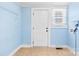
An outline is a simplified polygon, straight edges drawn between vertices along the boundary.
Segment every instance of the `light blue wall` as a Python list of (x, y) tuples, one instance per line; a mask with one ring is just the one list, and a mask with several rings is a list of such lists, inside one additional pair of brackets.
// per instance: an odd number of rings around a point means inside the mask
[(52, 28), (51, 31), (51, 45), (62, 46), (68, 45), (67, 44), (68, 40), (67, 42), (68, 38), (68, 32), (67, 28)]
[(21, 15), (20, 10), (21, 10), (19, 6), (17, 5), (15, 4), (17, 3), (0, 3), (0, 56), (3, 55), (9, 55), (12, 51), (13, 53), (13, 50), (17, 48), (21, 43)]
[[(69, 38), (70, 38), (68, 42), (69, 42), (69, 46), (73, 49), (75, 49), (75, 34), (72, 32), (70, 32), (70, 29), (74, 29), (75, 27), (76, 21), (79, 20), (79, 3), (70, 3), (68, 9), (69, 17), (68, 21), (69, 19)], [(77, 47), (77, 51), (79, 51), (79, 31), (78, 29), (77, 36), (77, 43), (76, 41)]]
[(77, 49), (79, 52), (79, 28), (78, 26), (77, 37)]
[(22, 8), (22, 32), (23, 44), (30, 45), (31, 43), (31, 8), (27, 8), (29, 7), (25, 8)]

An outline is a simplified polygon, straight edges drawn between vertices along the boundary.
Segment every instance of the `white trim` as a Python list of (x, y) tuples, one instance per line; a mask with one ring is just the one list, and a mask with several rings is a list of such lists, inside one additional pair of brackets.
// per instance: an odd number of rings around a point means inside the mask
[(21, 45), (21, 47), (25, 47), (29, 48), (33, 46), (29, 45), (23, 44), (25, 45)]
[(29, 48), (33, 46), (29, 45), (20, 45), (20, 46), (16, 48), (16, 49), (11, 52), (9, 56), (13, 56), (20, 48), (24, 47), (27, 48), (25, 47)]
[(33, 13), (33, 8), (31, 8), (31, 45), (33, 48), (33, 44), (32, 35), (32, 25)]
[(11, 52), (9, 56), (13, 56), (16, 52), (17, 51), (22, 47), (21, 44), (20, 46), (16, 48), (16, 49)]
[(54, 8), (59, 8), (60, 7), (64, 8), (70, 3), (68, 2), (59, 2), (61, 3), (55, 2), (48, 2), (42, 1), (44, 2), (30, 2), (26, 3), (28, 2), (24, 3), (20, 3), (21, 6), (24, 7), (37, 7), (35, 8), (40, 7), (45, 8), (43, 7), (49, 8), (53, 7)]
[(77, 52), (77, 56), (79, 56), (79, 52)]
[(51, 38), (51, 25), (52, 15), (51, 11), (52, 13), (52, 9), (51, 8), (47, 8), (49, 9), (49, 14), (51, 14), (47, 17), (49, 17), (48, 24), (48, 36), (49, 42), (48, 47), (52, 46), (50, 45), (51, 41), (50, 42)]
[(54, 48), (59, 47), (64, 48), (68, 48), (68, 46), (66, 45), (57, 45), (59, 46), (55, 45), (51, 45), (50, 47)]
[(75, 55), (75, 53), (74, 49), (70, 48), (72, 47), (67, 46), (67, 47), (70, 51), (71, 52)]
[(68, 47), (69, 50), (75, 55), (76, 52), (76, 56), (79, 56), (79, 51), (77, 51), (75, 52), (73, 48)]

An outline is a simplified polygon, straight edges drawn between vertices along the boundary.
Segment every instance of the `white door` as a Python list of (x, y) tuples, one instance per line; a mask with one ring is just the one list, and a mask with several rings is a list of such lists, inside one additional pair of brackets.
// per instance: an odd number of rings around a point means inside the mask
[(32, 12), (33, 10), (32, 15), (33, 13), (32, 18), (32, 41), (33, 39), (32, 43), (33, 41), (33, 46), (39, 46), (37, 47), (42, 46), (48, 46), (49, 41), (48, 38), (48, 10), (46, 9), (36, 9), (38, 8), (34, 9), (33, 8)]

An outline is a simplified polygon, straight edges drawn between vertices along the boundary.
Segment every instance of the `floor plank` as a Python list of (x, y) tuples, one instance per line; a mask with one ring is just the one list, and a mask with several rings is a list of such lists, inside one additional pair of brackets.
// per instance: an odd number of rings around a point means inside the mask
[(59, 49), (57, 50), (56, 48), (52, 48), (42, 47), (36, 47), (32, 48), (22, 48), (17, 51), (14, 55), (15, 56), (73, 56), (74, 54), (70, 52), (67, 48)]

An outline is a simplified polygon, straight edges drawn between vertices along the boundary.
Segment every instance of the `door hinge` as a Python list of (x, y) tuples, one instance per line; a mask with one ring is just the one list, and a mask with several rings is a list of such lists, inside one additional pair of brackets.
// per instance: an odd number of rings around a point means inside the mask
[(33, 26), (33, 31), (35, 29)]
[(32, 41), (32, 44), (34, 44), (34, 41)]

